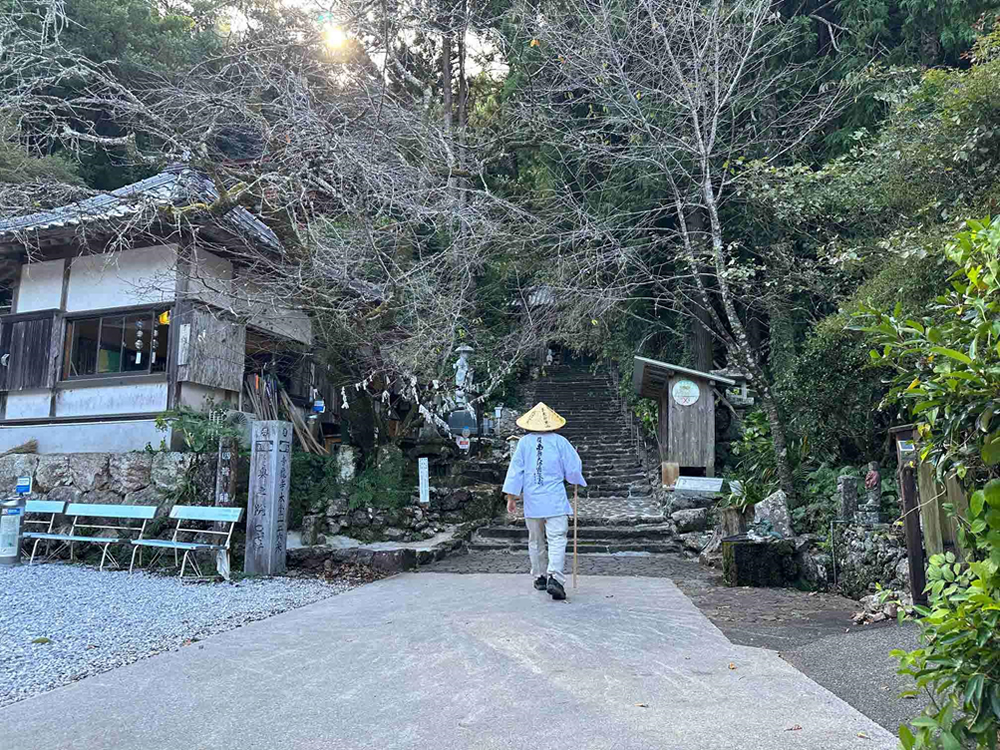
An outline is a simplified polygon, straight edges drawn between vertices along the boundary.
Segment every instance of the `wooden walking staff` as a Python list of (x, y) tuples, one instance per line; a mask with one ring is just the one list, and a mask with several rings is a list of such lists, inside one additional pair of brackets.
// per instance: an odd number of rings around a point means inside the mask
[(578, 486), (574, 484), (574, 501), (573, 505), (574, 523), (574, 539), (573, 578), (573, 588), (577, 589), (578, 561), (578, 513), (577, 509), (578, 503)]

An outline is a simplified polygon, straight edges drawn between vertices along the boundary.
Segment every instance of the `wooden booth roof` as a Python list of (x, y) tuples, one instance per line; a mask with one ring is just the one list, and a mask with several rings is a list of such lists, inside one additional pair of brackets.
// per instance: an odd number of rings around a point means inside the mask
[(635, 356), (633, 367), (633, 387), (639, 396), (649, 398), (657, 398), (667, 387), (669, 381), (672, 376), (683, 375), (712, 384), (720, 383), (730, 386), (736, 385), (737, 381), (717, 374), (702, 372), (642, 357)]

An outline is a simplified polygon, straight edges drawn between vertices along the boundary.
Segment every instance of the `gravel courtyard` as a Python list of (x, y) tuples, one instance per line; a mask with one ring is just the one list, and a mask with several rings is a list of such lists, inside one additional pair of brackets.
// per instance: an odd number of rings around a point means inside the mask
[(231, 584), (183, 582), (176, 576), (159, 576), (146, 573), (104, 572), (80, 565), (50, 564), (0, 569), (0, 640), (3, 656), (0, 660), (0, 707), (165, 651), (198, 647), (200, 639), (340, 594), (357, 584), (340, 581), (330, 582), (290, 578), (246, 579)]

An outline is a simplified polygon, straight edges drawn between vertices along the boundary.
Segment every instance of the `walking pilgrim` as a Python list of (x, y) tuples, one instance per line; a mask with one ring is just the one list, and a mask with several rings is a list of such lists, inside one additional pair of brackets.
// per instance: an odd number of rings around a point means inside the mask
[(566, 482), (575, 485), (574, 499), (579, 487), (586, 487), (580, 456), (568, 440), (555, 432), (566, 425), (566, 420), (542, 402), (533, 407), (515, 422), (528, 433), (519, 442), (511, 458), (503, 489), (507, 496), (507, 511), (515, 513), (517, 496), (523, 496), (524, 515), (529, 534), (529, 552), (534, 589), (547, 592), (556, 600), (566, 599), (564, 566), (570, 515), (576, 511), (570, 504), (565, 487)]

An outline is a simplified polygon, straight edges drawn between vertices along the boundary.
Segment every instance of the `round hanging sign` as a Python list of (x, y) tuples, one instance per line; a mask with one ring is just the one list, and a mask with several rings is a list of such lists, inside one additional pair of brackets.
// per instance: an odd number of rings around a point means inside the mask
[(700, 394), (699, 386), (694, 382), (690, 380), (679, 380), (674, 384), (671, 392), (673, 398), (676, 403), (682, 406), (690, 406), (694, 404), (699, 400)]

